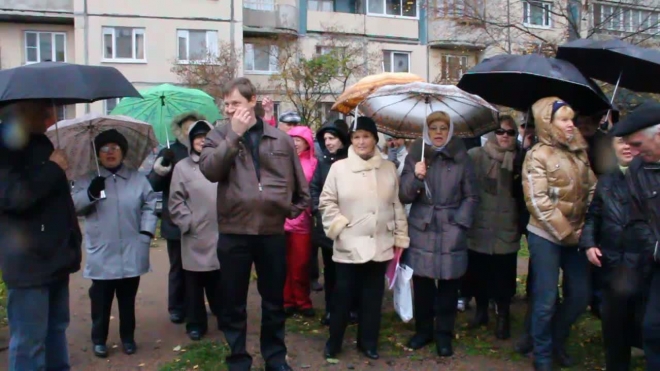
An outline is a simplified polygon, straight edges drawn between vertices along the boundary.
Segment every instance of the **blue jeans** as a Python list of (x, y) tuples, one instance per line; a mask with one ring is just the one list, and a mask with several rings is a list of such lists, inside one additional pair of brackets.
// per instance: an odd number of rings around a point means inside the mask
[[(534, 343), (534, 356), (536, 364), (551, 363), (553, 350), (563, 348), (568, 337), (571, 325), (585, 312), (589, 302), (590, 277), (586, 255), (575, 247), (566, 247), (555, 244), (530, 232), (529, 237), (530, 260), (532, 268), (532, 304), (531, 333)], [(559, 276), (560, 268), (563, 272), (563, 299), (561, 303), (557, 303)]]
[(70, 370), (66, 333), (70, 318), (69, 307), (69, 279), (67, 278), (45, 286), (8, 289), (8, 316), (11, 335), (9, 349), (9, 371), (66, 371)]

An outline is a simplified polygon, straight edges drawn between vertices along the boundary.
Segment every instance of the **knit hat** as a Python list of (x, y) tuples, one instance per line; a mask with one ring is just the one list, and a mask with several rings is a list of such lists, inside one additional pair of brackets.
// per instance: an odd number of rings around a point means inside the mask
[(301, 117), (297, 112), (293, 111), (288, 111), (280, 115), (278, 122), (283, 122), (283, 123), (296, 125), (301, 123)]
[(115, 143), (121, 148), (123, 156), (125, 157), (127, 153), (128, 149), (128, 143), (125, 137), (118, 131), (114, 129), (110, 129), (102, 132), (95, 137), (94, 142), (96, 153), (98, 157), (100, 151), (102, 147), (110, 143)]
[(212, 126), (208, 121), (204, 120), (199, 120), (192, 125), (190, 126), (188, 135), (189, 137), (190, 143), (192, 143), (195, 137), (199, 136), (200, 135), (205, 135), (212, 130)]
[(377, 143), (379, 140), (378, 132), (377, 129), (376, 124), (374, 120), (368, 117), (364, 116), (360, 116), (356, 121), (355, 125), (353, 127), (353, 131), (362, 130), (370, 132), (374, 137)]

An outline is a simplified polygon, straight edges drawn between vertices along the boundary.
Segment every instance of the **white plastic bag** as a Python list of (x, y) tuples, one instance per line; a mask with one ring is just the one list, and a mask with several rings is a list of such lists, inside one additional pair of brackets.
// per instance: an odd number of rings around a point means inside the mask
[(393, 295), (393, 300), (394, 308), (396, 312), (405, 323), (409, 322), (413, 317), (413, 303), (411, 281), (413, 274), (413, 269), (405, 265), (398, 265), (395, 279)]

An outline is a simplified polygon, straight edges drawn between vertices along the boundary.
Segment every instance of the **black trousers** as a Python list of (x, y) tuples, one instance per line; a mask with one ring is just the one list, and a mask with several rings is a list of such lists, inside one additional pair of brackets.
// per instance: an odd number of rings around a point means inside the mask
[(349, 321), (349, 314), (353, 306), (355, 295), (358, 294), (359, 300), (357, 346), (364, 350), (377, 350), (382, 314), (381, 310), (385, 286), (384, 276), (386, 271), (388, 262), (370, 262), (359, 264), (335, 263), (336, 271), (336, 286), (334, 291), (333, 308), (331, 312), (328, 344), (332, 350), (337, 351), (341, 350), (345, 331)]
[(182, 266), (181, 247), (181, 240), (171, 240), (167, 239), (167, 249), (170, 263), (168, 287), (168, 310), (170, 314), (175, 314), (184, 315), (185, 309), (185, 289), (184, 274)]
[(92, 327), (91, 337), (94, 345), (105, 345), (107, 341), (112, 305), (114, 297), (117, 297), (119, 316), (120, 338), (123, 343), (134, 341), (134, 335), (136, 323), (135, 314), (135, 301), (140, 281), (140, 277), (127, 278), (112, 280), (92, 280), (92, 284), (89, 290), (89, 294), (91, 303)]
[(254, 263), (257, 276), (257, 287), (262, 300), (262, 317), (261, 322), (260, 349), (267, 366), (276, 367), (286, 364), (285, 325), (284, 301), (283, 296), (286, 274), (286, 235), (236, 235), (220, 234), (218, 244), (218, 256), (221, 264), (222, 276), (220, 288), (222, 304), (220, 326), (232, 353), (226, 359), (229, 371), (247, 371), (251, 369), (252, 359), (246, 349), (247, 323), (247, 300), (251, 271)]
[(317, 246), (313, 245), (312, 248), (312, 253), (310, 259), (311, 259), (310, 266), (310, 277), (311, 281), (317, 281), (320, 277), (320, 268), (319, 264), (318, 253), (319, 249), (323, 249)]
[(416, 333), (431, 338), (447, 337), (452, 338), (456, 320), (458, 293), (461, 283), (460, 279), (450, 280), (436, 280), (429, 278), (413, 275), (413, 284), (414, 294), (413, 303)]
[(212, 313), (218, 318), (220, 311), (219, 289), (221, 276), (220, 270), (200, 272), (184, 270), (185, 279), (186, 305), (186, 328), (187, 332), (198, 331), (203, 334), (207, 332), (208, 328), (208, 319), (204, 297), (205, 295)]
[[(333, 308), (334, 292), (336, 288), (336, 264), (332, 259), (333, 253), (332, 249), (321, 248), (322, 256), (324, 267), (323, 271), (325, 291), (325, 307), (326, 313), (332, 313)], [(353, 312), (358, 312), (360, 297), (359, 293), (356, 289), (353, 299), (350, 311)]]
[(641, 346), (641, 328), (644, 311), (644, 301), (641, 293), (627, 294), (623, 293), (619, 293), (611, 288), (606, 287), (603, 291), (601, 321), (606, 360), (606, 369), (609, 371), (627, 371), (630, 369), (631, 353), (631, 346)]
[(495, 300), (499, 307), (509, 306), (512, 299), (516, 291), (517, 253), (504, 254), (498, 255), (497, 254), (491, 255), (468, 250), (468, 274), (474, 278), (474, 295), (478, 306), (487, 307), (490, 299)]

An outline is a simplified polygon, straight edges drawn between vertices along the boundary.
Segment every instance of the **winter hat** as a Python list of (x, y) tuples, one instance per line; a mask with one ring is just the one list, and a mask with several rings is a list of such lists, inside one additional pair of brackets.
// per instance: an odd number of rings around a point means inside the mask
[(364, 116), (360, 116), (356, 121), (355, 125), (353, 127), (353, 131), (364, 130), (370, 132), (374, 137), (378, 144), (379, 138), (378, 133), (375, 121), (372, 118)]
[(293, 111), (288, 111), (280, 115), (278, 122), (282, 122), (288, 124), (296, 125), (301, 123), (301, 117), (297, 112)]
[(102, 132), (95, 137), (94, 142), (96, 153), (98, 157), (100, 151), (102, 147), (110, 143), (115, 143), (121, 148), (123, 156), (125, 157), (127, 153), (128, 149), (128, 143), (125, 137), (118, 131), (114, 129), (110, 129)]
[(188, 135), (190, 143), (192, 143), (195, 137), (199, 136), (200, 135), (205, 135), (209, 132), (211, 131), (212, 127), (210, 123), (208, 121), (204, 120), (199, 120), (190, 126)]

